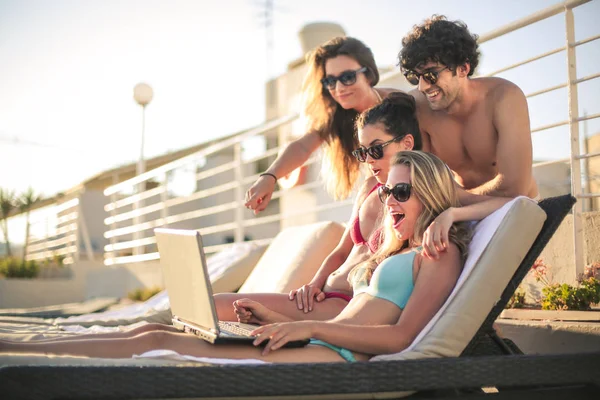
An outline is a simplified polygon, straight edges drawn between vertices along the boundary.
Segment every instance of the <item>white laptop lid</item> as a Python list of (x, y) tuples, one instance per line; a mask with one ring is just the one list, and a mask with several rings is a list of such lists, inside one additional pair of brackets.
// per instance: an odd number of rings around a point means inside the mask
[(207, 270), (207, 266), (200, 233), (194, 230), (185, 230), (157, 228), (155, 232), (165, 284), (170, 300), (172, 314), (182, 320), (212, 331), (218, 333), (216, 312), (214, 308), (213, 295)]

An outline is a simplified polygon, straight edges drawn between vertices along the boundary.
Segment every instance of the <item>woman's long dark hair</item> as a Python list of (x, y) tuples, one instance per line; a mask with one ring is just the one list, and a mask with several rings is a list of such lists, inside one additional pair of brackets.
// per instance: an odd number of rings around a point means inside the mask
[(379, 75), (372, 52), (364, 43), (357, 39), (349, 37), (337, 37), (316, 48), (308, 57), (308, 71), (303, 86), (303, 94), (304, 112), (309, 121), (309, 130), (317, 132), (327, 144), (324, 149), (325, 153), (325, 162), (323, 167), (326, 172), (328, 191), (337, 199), (347, 198), (359, 176), (359, 162), (350, 154), (357, 146), (354, 124), (358, 114), (354, 109), (347, 110), (340, 106), (332, 97), (328, 90), (323, 87), (320, 81), (325, 75), (325, 62), (340, 55), (345, 55), (354, 59), (363, 67), (367, 68), (365, 75), (372, 87), (379, 82)]

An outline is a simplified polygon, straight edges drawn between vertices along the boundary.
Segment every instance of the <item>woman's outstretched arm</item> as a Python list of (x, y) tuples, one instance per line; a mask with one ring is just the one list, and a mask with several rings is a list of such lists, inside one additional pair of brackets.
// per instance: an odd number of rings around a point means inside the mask
[[(265, 172), (265, 173), (274, 175), (277, 179), (287, 175), (297, 168), (303, 165), (309, 158), (312, 153), (320, 146), (323, 141), (317, 132), (312, 131), (290, 143)], [(256, 214), (265, 209), (268, 204), (275, 189), (276, 180), (273, 176), (265, 175), (260, 177), (248, 190), (246, 194), (246, 201), (245, 206), (253, 210)]]

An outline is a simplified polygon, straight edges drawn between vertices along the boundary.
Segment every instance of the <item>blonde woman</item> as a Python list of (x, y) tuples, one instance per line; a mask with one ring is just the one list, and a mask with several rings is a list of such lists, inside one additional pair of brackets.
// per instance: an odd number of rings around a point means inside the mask
[(336, 199), (346, 198), (350, 193), (359, 175), (359, 164), (352, 154), (358, 144), (354, 132), (354, 122), (358, 114), (381, 102), (393, 89), (374, 89), (379, 80), (379, 75), (372, 52), (364, 43), (357, 39), (349, 37), (337, 37), (321, 45), (310, 54), (308, 60), (308, 71), (302, 87), (304, 113), (309, 121), (308, 132), (300, 138), (290, 143), (283, 152), (249, 189), (246, 194), (246, 207), (253, 210), (256, 214), (265, 209), (269, 202), (277, 181), (305, 163), (313, 152), (324, 144), (325, 159), (323, 164), (328, 190)]
[[(160, 331), (147, 332), (127, 339), (81, 339), (72, 341), (15, 343), (0, 341), (0, 353), (40, 353), (112, 358), (128, 357), (156, 349), (167, 349), (194, 356), (238, 359), (255, 358), (273, 362), (303, 362), (366, 361), (373, 355), (399, 352), (407, 347), (440, 308), (452, 290), (462, 270), (471, 233), (467, 223), (454, 223), (449, 230), (447, 249), (434, 260), (421, 255), (420, 246), (427, 227), (441, 214), (450, 210), (456, 217), (461, 214), (457, 191), (451, 172), (443, 162), (431, 154), (413, 151), (403, 151), (394, 156), (386, 185), (378, 189), (379, 198), (384, 202), (386, 213), (384, 242), (373, 256), (349, 274), (354, 290), (354, 297), (338, 316), (328, 321), (301, 321), (270, 324), (257, 328), (255, 345), (212, 345), (189, 334)], [(469, 219), (480, 219), (498, 208), (494, 201), (487, 201), (469, 207)], [(287, 341), (310, 338), (312, 343), (302, 348), (281, 348)]]

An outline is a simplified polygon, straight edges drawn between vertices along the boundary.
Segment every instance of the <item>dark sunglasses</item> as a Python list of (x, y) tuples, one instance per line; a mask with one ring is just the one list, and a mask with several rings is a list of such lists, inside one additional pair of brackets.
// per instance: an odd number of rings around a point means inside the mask
[(385, 203), (390, 194), (399, 202), (406, 202), (410, 198), (412, 185), (408, 183), (399, 183), (395, 185), (390, 189), (386, 186), (380, 186), (378, 189), (378, 195), (381, 203)]
[(393, 142), (399, 140), (404, 136), (399, 136), (380, 144), (377, 144), (367, 148), (361, 147), (353, 151), (352, 154), (359, 162), (366, 162), (367, 155), (371, 156), (375, 161), (382, 158), (384, 154), (384, 147)]
[(368, 71), (366, 67), (362, 67), (361, 69), (355, 70), (346, 71), (342, 73), (338, 77), (332, 76), (327, 76), (320, 81), (324, 88), (331, 90), (335, 89), (337, 81), (341, 82), (344, 86), (348, 86), (353, 85), (356, 81), (357, 77), (357, 73)]
[(449, 67), (445, 67), (437, 71), (428, 71), (421, 74), (414, 71), (409, 70), (404, 72), (404, 75), (408, 82), (413, 85), (418, 85), (421, 77), (430, 84), (432, 85), (436, 84), (440, 73)]

